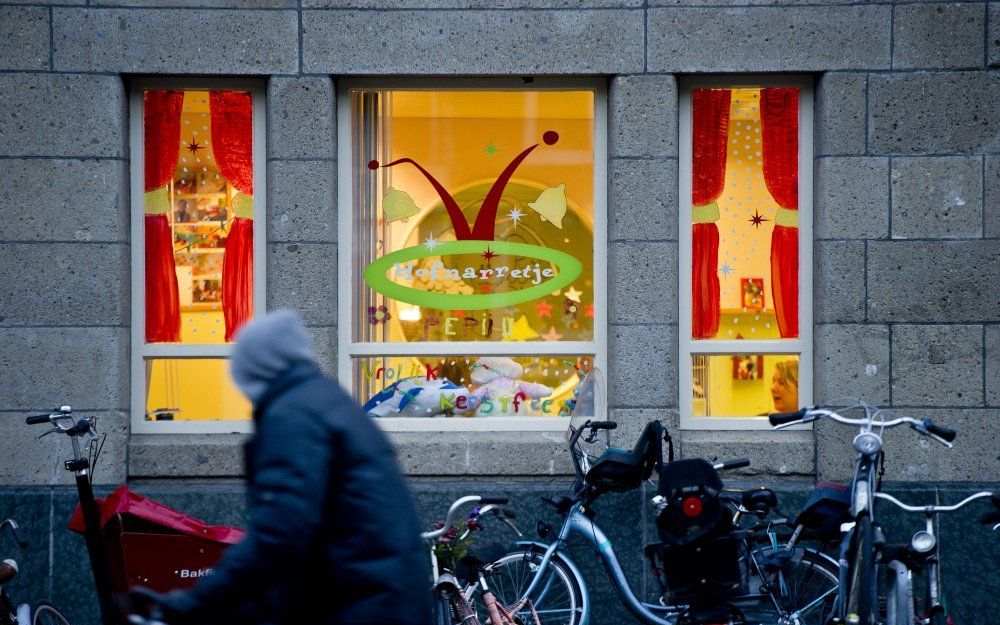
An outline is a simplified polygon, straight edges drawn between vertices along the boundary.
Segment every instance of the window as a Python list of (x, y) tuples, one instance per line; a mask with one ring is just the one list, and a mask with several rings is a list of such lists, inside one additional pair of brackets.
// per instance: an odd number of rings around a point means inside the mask
[(693, 80), (682, 85), (680, 107), (680, 375), (682, 427), (740, 429), (769, 426), (762, 416), (775, 411), (791, 411), (808, 402), (811, 394), (811, 246), (812, 97), (810, 83), (803, 79), (740, 79)]
[(263, 151), (264, 95), (258, 84), (217, 81), (203, 84), (191, 81), (135, 81), (131, 95), (132, 209), (132, 424), (134, 432), (248, 431), (251, 406), (230, 380), (227, 360), (236, 331), (263, 308), (264, 227)]
[(340, 179), (351, 183), (341, 185), (340, 283), (351, 288), (340, 301), (340, 377), (367, 411), (392, 429), (561, 429), (580, 379), (591, 367), (602, 366), (606, 345), (604, 200), (604, 93), (592, 83), (549, 83), (527, 89), (518, 83), (448, 84), (436, 88), (418, 84), (357, 83), (342, 91)]

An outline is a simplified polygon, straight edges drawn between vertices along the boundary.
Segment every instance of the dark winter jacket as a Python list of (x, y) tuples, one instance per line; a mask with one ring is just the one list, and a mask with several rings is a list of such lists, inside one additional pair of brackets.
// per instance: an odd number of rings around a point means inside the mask
[(419, 526), (414, 506), (387, 439), (370, 418), (364, 416), (338, 384), (323, 375), (314, 364), (299, 361), (274, 380), (254, 403), (256, 432), (246, 447), (250, 516), (248, 538), (230, 549), (211, 575), (200, 582), (190, 593), (173, 598), (174, 607), (194, 616), (231, 615), (251, 605), (261, 606), (275, 623), (293, 625), (427, 625), (431, 615), (428, 566), (429, 557), (419, 538)]

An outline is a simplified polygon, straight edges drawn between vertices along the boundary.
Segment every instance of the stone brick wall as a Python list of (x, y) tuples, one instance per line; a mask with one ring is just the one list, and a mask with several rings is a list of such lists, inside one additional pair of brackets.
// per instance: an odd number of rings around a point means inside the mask
[[(922, 446), (910, 435), (895, 438), (889, 471), (894, 480), (1000, 481), (996, 425), (1000, 413), (1000, 87), (1000, 3), (873, 2), (734, 0), (128, 0), (0, 1), (0, 422), (5, 460), (0, 466), (0, 484), (58, 484), (60, 440), (35, 441), (18, 417), (63, 402), (100, 414), (111, 435), (100, 480), (113, 484), (126, 478), (239, 476), (239, 437), (128, 436), (129, 315), (128, 84), (130, 75), (255, 75), (267, 84), (268, 305), (301, 309), (326, 364), (334, 363), (337, 347), (336, 133), (335, 88), (339, 77), (369, 75), (596, 75), (608, 78), (609, 375), (612, 410), (632, 430), (654, 416), (677, 428), (677, 80), (688, 73), (808, 72), (816, 77), (815, 152), (815, 398), (855, 393), (905, 414), (933, 417), (963, 433), (955, 451)], [(412, 475), (547, 475), (564, 473), (569, 466), (558, 438), (541, 434), (393, 434), (405, 467)], [(846, 432), (821, 428), (812, 432), (685, 432), (680, 442), (686, 455), (751, 455), (756, 475), (844, 476)], [(637, 284), (622, 278), (642, 264), (667, 278), (655, 284)], [(654, 313), (638, 315), (634, 303), (640, 295)]]

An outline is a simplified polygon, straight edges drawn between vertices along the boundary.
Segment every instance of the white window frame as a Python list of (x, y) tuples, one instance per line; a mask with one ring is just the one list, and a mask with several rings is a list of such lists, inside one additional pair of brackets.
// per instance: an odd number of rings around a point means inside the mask
[(172, 434), (247, 433), (253, 430), (251, 420), (175, 421), (146, 421), (145, 360), (155, 358), (229, 358), (233, 344), (215, 344), (145, 343), (144, 224), (144, 155), (143, 92), (148, 89), (219, 90), (251, 91), (253, 100), (254, 242), (254, 315), (264, 314), (266, 306), (266, 171), (266, 111), (265, 84), (259, 80), (248, 79), (176, 77), (172, 78), (136, 78), (130, 82), (130, 126), (131, 296), (131, 432), (139, 434), (155, 433)]
[[(338, 213), (338, 279), (341, 286), (338, 307), (338, 377), (346, 387), (353, 389), (352, 358), (358, 356), (384, 356), (478, 354), (494, 356), (594, 354), (595, 365), (606, 373), (607, 345), (607, 117), (607, 84), (599, 79), (535, 77), (530, 83), (521, 78), (438, 78), (434, 79), (364, 78), (338, 81)], [(419, 90), (441, 89), (446, 90), (590, 90), (594, 92), (594, 178), (593, 193), (594, 215), (594, 286), (595, 300), (594, 337), (592, 341), (560, 342), (431, 342), (397, 343), (354, 342), (352, 305), (353, 296), (352, 269), (354, 261), (353, 202), (354, 188), (351, 91), (356, 89)], [(388, 431), (565, 431), (569, 417), (537, 417), (460, 418), (381, 418), (376, 421)]]
[[(799, 354), (799, 406), (810, 404), (813, 390), (813, 162), (813, 80), (806, 76), (721, 76), (689, 77), (680, 82), (679, 89), (679, 267), (678, 275), (679, 327), (679, 399), (682, 430), (761, 430), (772, 429), (766, 417), (693, 417), (693, 392), (691, 370), (691, 355), (776, 354)], [(799, 202), (799, 337), (795, 339), (744, 340), (691, 339), (692, 290), (692, 231), (691, 227), (692, 167), (692, 139), (691, 94), (695, 88), (747, 88), (752, 87), (795, 87), (799, 89), (799, 164), (798, 168)]]

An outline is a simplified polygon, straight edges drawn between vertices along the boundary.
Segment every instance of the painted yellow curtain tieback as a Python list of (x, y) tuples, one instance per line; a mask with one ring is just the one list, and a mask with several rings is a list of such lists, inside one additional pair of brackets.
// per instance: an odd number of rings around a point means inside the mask
[(705, 223), (712, 223), (717, 222), (720, 218), (720, 210), (717, 202), (713, 202), (705, 205), (692, 207), (692, 224)]
[(775, 225), (793, 228), (798, 228), (799, 224), (799, 215), (798, 210), (779, 208), (775, 215), (774, 221)]

